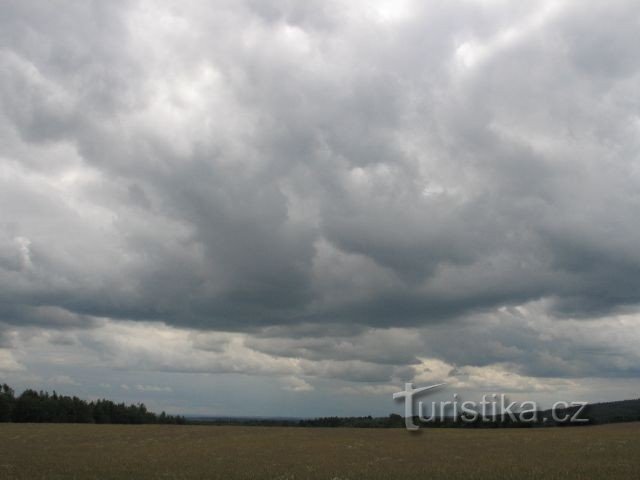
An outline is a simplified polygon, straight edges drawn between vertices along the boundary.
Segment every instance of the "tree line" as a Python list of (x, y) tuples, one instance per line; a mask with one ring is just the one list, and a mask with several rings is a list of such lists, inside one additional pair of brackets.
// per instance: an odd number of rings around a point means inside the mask
[(143, 403), (128, 405), (104, 399), (93, 401), (87, 401), (74, 396), (59, 395), (55, 391), (51, 394), (47, 392), (28, 389), (16, 397), (14, 389), (3, 383), (0, 387), (0, 422), (68, 423), (127, 424), (182, 424), (186, 423), (185, 417), (168, 415), (164, 412), (158, 414), (148, 411)]

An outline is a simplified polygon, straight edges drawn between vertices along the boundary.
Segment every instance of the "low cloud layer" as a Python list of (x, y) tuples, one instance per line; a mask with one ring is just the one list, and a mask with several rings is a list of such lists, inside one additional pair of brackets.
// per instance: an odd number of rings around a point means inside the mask
[[(632, 1), (435, 2), (230, 2), (4, 2), (0, 32), (0, 370), (18, 372), (29, 348), (25, 338), (62, 340), (69, 359), (102, 359), (115, 368), (275, 376), (292, 394), (312, 391), (314, 378), (356, 383), (346, 389), (418, 378), (425, 362), (442, 362), (457, 379), (477, 368), (499, 369), (542, 384), (545, 378), (639, 378), (638, 357), (632, 343), (640, 298), (640, 174), (639, 5)], [(145, 342), (158, 334), (167, 344)], [(144, 378), (126, 381), (145, 387)], [(138, 392), (163, 392), (151, 386)]]

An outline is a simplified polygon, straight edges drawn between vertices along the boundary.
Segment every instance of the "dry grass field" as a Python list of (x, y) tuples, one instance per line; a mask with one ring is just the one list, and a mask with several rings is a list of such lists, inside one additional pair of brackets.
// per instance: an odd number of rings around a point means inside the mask
[(251, 479), (519, 479), (640, 479), (640, 423), (578, 428), (558, 428), (519, 430), (460, 430), (448, 429), (426, 430), (414, 435), (400, 429), (342, 429), (259, 427), (180, 426), (142, 426), (46, 424), (0, 424), (0, 479)]

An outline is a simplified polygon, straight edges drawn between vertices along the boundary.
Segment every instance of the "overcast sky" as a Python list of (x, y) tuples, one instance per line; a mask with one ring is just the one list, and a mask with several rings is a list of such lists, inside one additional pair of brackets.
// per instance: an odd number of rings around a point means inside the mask
[(0, 0), (0, 378), (20, 389), (28, 386), (81, 395), (139, 402), (176, 413), (246, 415), (384, 414), (397, 409), (390, 396), (405, 383), (447, 382), (450, 389), (473, 398), (486, 391), (542, 401), (636, 398), (640, 388), (640, 3), (633, 1), (286, 1), (50, 1)]

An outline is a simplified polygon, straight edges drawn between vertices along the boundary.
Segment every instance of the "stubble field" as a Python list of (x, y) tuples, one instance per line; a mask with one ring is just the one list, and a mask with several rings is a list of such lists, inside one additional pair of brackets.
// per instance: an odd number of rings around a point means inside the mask
[(592, 427), (496, 430), (431, 429), (412, 434), (400, 429), (292, 428), (268, 427), (72, 425), (66, 424), (0, 424), (0, 479), (268, 479), (598, 479), (625, 479), (640, 478), (640, 423)]

